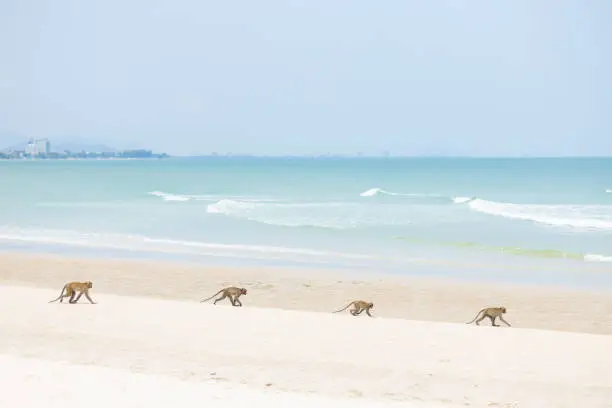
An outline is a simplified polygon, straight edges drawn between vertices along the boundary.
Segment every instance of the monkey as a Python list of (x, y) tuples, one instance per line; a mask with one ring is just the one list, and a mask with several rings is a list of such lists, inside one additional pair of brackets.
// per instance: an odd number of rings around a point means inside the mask
[(354, 307), (348, 311), (354, 316), (359, 316), (364, 310), (369, 317), (374, 317), (370, 314), (370, 310), (375, 306), (372, 302), (366, 302), (361, 300), (357, 300), (350, 303), (342, 309), (333, 312), (331, 313), (335, 313), (343, 311), (352, 305)]
[(237, 306), (242, 307), (242, 304), (239, 298), (242, 295), (246, 295), (248, 290), (244, 288), (232, 287), (228, 287), (222, 289), (211, 297), (201, 300), (200, 303), (207, 301), (211, 299), (220, 294), (223, 295), (219, 298), (215, 299), (214, 304), (228, 297), (233, 306)]
[(70, 297), (72, 299), (74, 296), (74, 291), (70, 283), (69, 283), (65, 285), (64, 286), (59, 296), (55, 299), (48, 302), (49, 303), (56, 302), (54, 301), (60, 300), (60, 303), (63, 303), (63, 299), (66, 297)]
[[(62, 304), (65, 297), (69, 297), (69, 303), (73, 304), (78, 302), (82, 295), (84, 294), (91, 304), (96, 304), (91, 298), (89, 294), (89, 289), (91, 289), (93, 285), (91, 281), (87, 281), (83, 282), (67, 282), (61, 290), (59, 297), (47, 303), (51, 303), (59, 300)], [(76, 296), (77, 291), (80, 293)]]
[(503, 322), (509, 327), (512, 327), (508, 322), (504, 320), (502, 315), (506, 313), (506, 308), (502, 306), (499, 307), (491, 307), (485, 308), (480, 310), (472, 321), (471, 321), (466, 324), (470, 324), (475, 322), (478, 326), (481, 321), (487, 317), (491, 320), (492, 326), (497, 327), (501, 327), (495, 323), (496, 318), (498, 318)]

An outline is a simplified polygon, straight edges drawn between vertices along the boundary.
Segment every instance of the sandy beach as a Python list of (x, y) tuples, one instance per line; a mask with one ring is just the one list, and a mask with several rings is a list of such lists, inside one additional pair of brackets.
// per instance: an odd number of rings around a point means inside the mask
[(612, 320), (601, 317), (612, 315), (612, 291), (572, 290), (556, 287), (478, 283), (383, 274), (321, 269), (295, 269), (271, 267), (212, 267), (184, 263), (132, 260), (106, 260), (64, 257), (42, 254), (2, 253), (0, 257), (0, 282), (4, 284), (53, 289), (59, 294), (64, 282), (75, 280), (90, 280), (94, 282), (93, 294), (113, 294), (125, 296), (139, 296), (196, 302), (214, 294), (222, 287), (231, 286), (246, 287), (249, 292), (243, 299), (245, 306), (321, 312), (326, 313), (338, 309), (356, 298), (375, 302), (373, 314), (378, 317), (399, 318), (414, 320), (462, 323), (470, 321), (482, 307), (504, 305), (508, 310), (506, 318), (514, 327), (602, 334), (612, 334)]
[[(3, 313), (0, 318), (0, 365), (6, 390), (0, 402), (21, 401), (20, 406), (38, 406), (60, 394), (54, 403), (80, 401), (80, 389), (101, 397), (91, 397), (91, 407), (114, 405), (123, 407), (226, 403), (236, 406), (331, 406), (498, 407), (611, 407), (612, 401), (612, 294), (604, 292), (586, 292), (534, 287), (514, 287), (371, 275), (352, 275), (348, 272), (267, 268), (209, 268), (194, 265), (120, 260), (108, 261), (55, 257), (46, 255), (6, 254), (0, 255), (0, 296)], [(80, 305), (46, 303), (57, 296), (65, 280), (93, 280), (93, 306), (82, 297)], [(482, 306), (505, 304), (512, 328), (465, 325)], [(215, 306), (197, 301), (228, 285), (245, 286), (249, 291), (242, 308), (233, 308), (225, 301)], [(374, 318), (329, 313), (358, 297), (375, 302)]]

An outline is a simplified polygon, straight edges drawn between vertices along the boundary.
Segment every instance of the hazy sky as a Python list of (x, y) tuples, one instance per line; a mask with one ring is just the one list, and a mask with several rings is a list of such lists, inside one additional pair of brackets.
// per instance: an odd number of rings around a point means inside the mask
[(430, 154), (507, 155), (612, 155), (612, 0), (516, 0), (506, 1), (370, 0), (236, 1), (172, 0), (0, 0), (0, 143), (14, 142), (17, 137), (48, 137), (57, 140), (80, 136), (118, 148), (142, 146), (179, 155), (229, 151), (255, 154), (366, 153)]

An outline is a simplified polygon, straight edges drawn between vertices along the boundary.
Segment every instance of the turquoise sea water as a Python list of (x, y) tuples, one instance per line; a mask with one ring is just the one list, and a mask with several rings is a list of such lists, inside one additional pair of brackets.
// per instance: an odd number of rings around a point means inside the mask
[(554, 268), (608, 274), (612, 264), (612, 159), (549, 159), (357, 158), (347, 159), (232, 158), (178, 159), (160, 160), (106, 161), (0, 161), (0, 247), (105, 252), (129, 251), (147, 256), (162, 256), (267, 263), (284, 262), (386, 269), (417, 273), (425, 268), (441, 268), (451, 274), (476, 269), (484, 271), (516, 267), (513, 273), (537, 280), (538, 276), (552, 276), (537, 270)]

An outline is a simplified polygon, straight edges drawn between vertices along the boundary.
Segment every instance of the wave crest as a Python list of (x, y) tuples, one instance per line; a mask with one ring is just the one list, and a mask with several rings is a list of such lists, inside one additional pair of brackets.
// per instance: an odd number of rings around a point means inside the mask
[(389, 192), (380, 188), (372, 188), (368, 190), (361, 193), (360, 196), (365, 197), (369, 197), (379, 195), (398, 195), (395, 193)]
[[(210, 194), (178, 194), (168, 193), (156, 190), (147, 193), (150, 195), (162, 198), (165, 201), (178, 201), (182, 202), (189, 201), (216, 201), (223, 198), (227, 198), (228, 195)], [(285, 200), (262, 198), (263, 197), (258, 197), (239, 195), (229, 195), (232, 198), (250, 202), (270, 202), (283, 201)]]
[(518, 204), (497, 202), (480, 199), (475, 199), (468, 202), (467, 204), (472, 210), (495, 216), (511, 219), (531, 221), (537, 223), (555, 226), (568, 227), (579, 229), (612, 230), (612, 207), (601, 205), (555, 205), (533, 204)]
[(179, 195), (161, 192), (162, 191), (153, 191), (148, 193), (150, 195), (156, 196), (161, 198), (165, 201), (188, 201), (192, 198), (191, 197), (183, 195)]
[[(471, 210), (480, 213), (512, 220), (530, 221), (539, 224), (583, 230), (612, 230), (612, 205), (569, 205), (517, 204), (509, 202), (498, 202), (470, 196), (450, 196), (422, 193), (401, 193), (389, 191), (377, 187), (361, 192), (360, 197), (389, 196), (401, 197), (403, 199), (387, 203), (383, 207), (375, 201), (368, 204), (362, 201), (330, 202), (295, 202), (236, 196), (215, 197), (214, 195), (198, 195), (174, 194), (157, 191), (148, 192), (151, 195), (160, 197), (165, 201), (173, 201), (182, 202), (192, 200), (212, 202), (206, 208), (207, 213), (223, 215), (239, 219), (244, 219), (272, 225), (294, 227), (312, 227), (342, 229), (361, 227), (394, 226), (411, 224), (415, 215), (421, 217), (423, 204), (445, 204), (465, 206)], [(411, 208), (407, 204), (417, 204)]]
[(475, 199), (474, 197), (453, 197), (452, 201), (457, 204), (460, 204), (469, 202)]
[[(528, 221), (547, 225), (586, 230), (612, 230), (612, 206), (600, 205), (556, 205), (534, 204), (518, 204), (492, 201), (470, 196), (458, 196), (454, 197), (435, 194), (401, 193), (393, 192), (378, 188), (373, 188), (360, 193), (361, 197), (388, 196), (394, 196), (407, 197), (434, 202), (442, 200), (446, 202), (461, 205), (465, 205), (472, 210), (481, 213), (508, 219)], [(612, 194), (612, 188), (605, 191)]]
[(437, 194), (423, 193), (402, 193), (385, 190), (381, 188), (372, 188), (359, 194), (362, 197), (387, 196), (391, 196), (409, 198), (416, 200), (432, 202), (461, 203), (467, 202), (473, 199), (475, 197), (455, 197)]
[(410, 197), (420, 197), (427, 198), (425, 197), (434, 198), (444, 198), (445, 196), (435, 194), (417, 193), (401, 193), (388, 191), (381, 188), (372, 188), (361, 193), (360, 192), (360, 196), (365, 197), (369, 197), (385, 195), (389, 196)]

